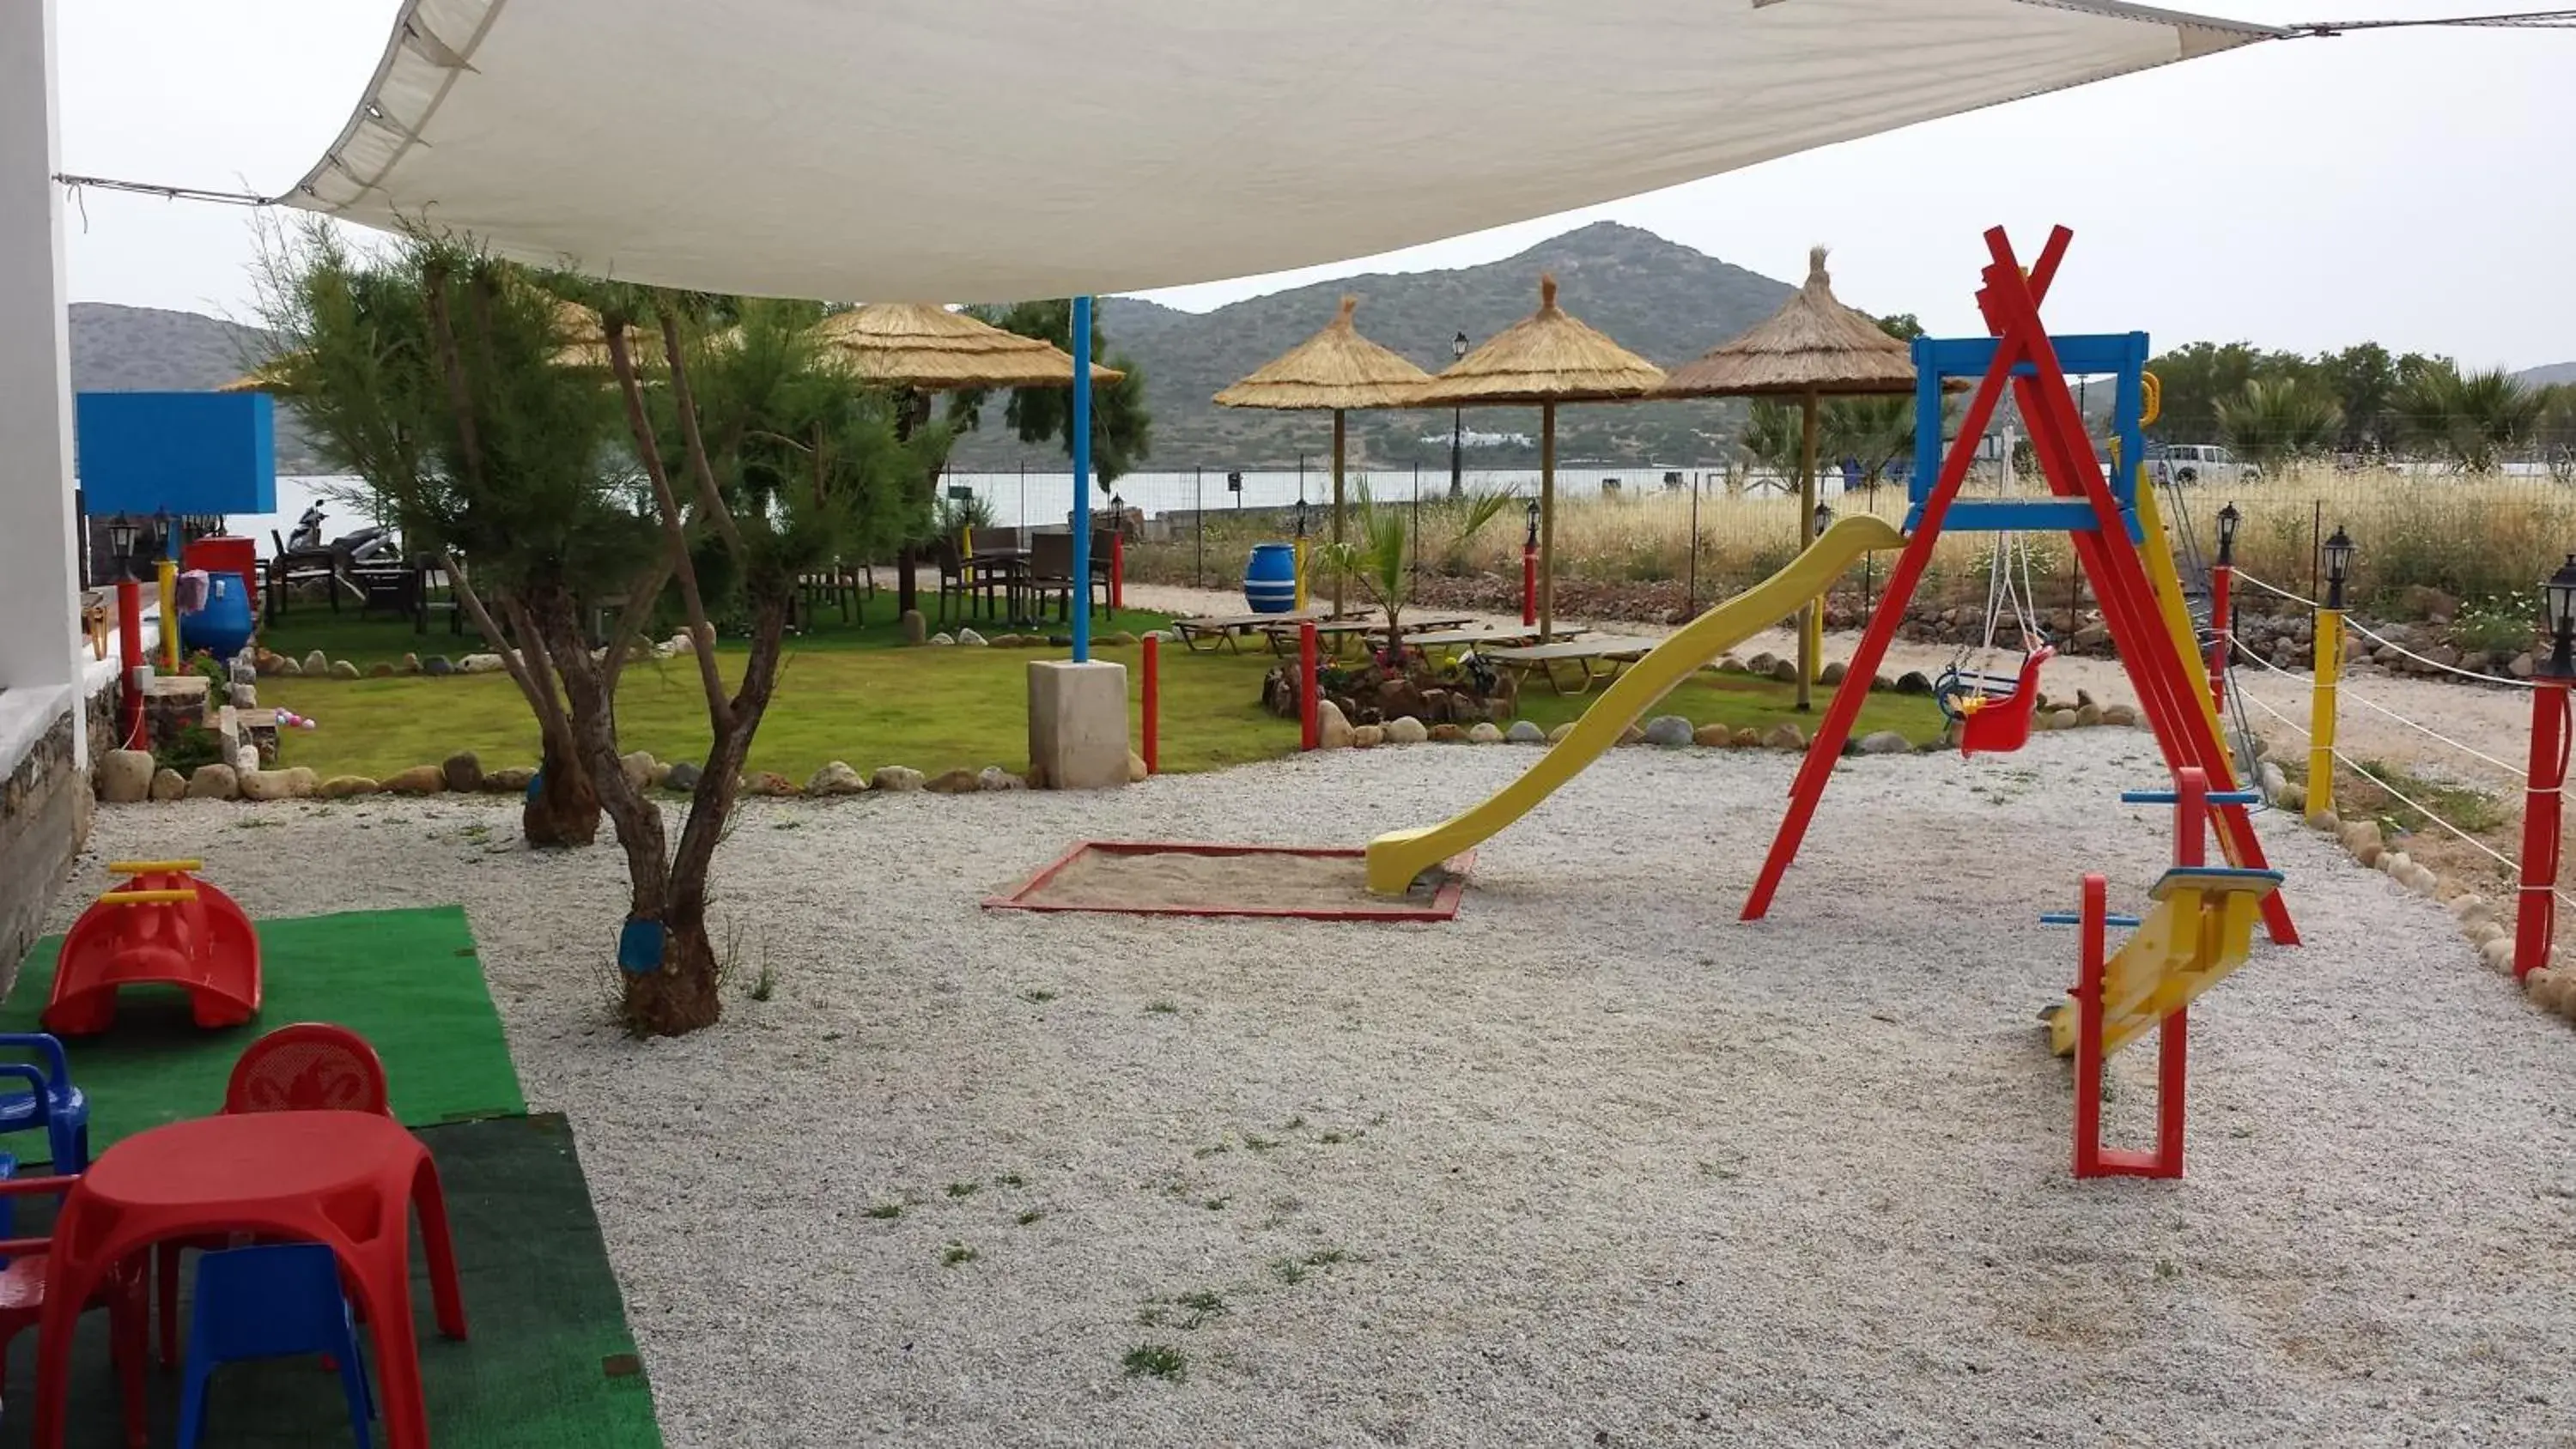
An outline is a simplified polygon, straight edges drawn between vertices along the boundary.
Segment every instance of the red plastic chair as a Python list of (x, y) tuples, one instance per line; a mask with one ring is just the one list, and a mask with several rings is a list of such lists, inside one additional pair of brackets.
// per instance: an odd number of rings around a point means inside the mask
[[(364, 1038), (342, 1026), (299, 1022), (264, 1034), (238, 1058), (228, 1082), (223, 1113), (340, 1110), (390, 1116), (388, 1076), (378, 1055)], [(186, 1250), (217, 1251), (236, 1246), (229, 1236), (209, 1236), (163, 1241), (155, 1251), (161, 1363), (166, 1367), (176, 1362), (181, 1254)]]
[(318, 1023), (299, 1023), (275, 1029), (259, 1038), (238, 1059), (228, 1082), (224, 1111), (229, 1114), (269, 1111), (345, 1110), (390, 1115), (388, 1078), (379, 1056), (365, 1039), (344, 1027)]
[[(146, 1283), (139, 1261), (128, 1261), (103, 1279), (85, 1307), (105, 1306), (109, 1311), (111, 1352), (120, 1381), (126, 1442), (135, 1449), (144, 1449), (148, 1436), (144, 1372), (148, 1352), (148, 1315), (143, 1295)], [(9, 1260), (0, 1272), (0, 1364), (18, 1333), (41, 1322), (46, 1298), (49, 1238), (0, 1241), (0, 1253)], [(0, 1196), (64, 1193), (78, 1180), (71, 1176), (51, 1176), (0, 1180)]]

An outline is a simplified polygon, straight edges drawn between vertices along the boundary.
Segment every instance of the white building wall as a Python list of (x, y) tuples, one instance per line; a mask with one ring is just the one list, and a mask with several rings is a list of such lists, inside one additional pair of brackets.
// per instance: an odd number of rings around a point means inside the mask
[[(0, 692), (59, 696), (82, 735), (77, 649), (79, 642), (71, 457), (72, 418), (61, 194), (51, 178), (59, 168), (59, 125), (54, 93), (55, 0), (7, 0), (0, 4)], [(85, 763), (87, 743), (79, 738), (75, 750)]]

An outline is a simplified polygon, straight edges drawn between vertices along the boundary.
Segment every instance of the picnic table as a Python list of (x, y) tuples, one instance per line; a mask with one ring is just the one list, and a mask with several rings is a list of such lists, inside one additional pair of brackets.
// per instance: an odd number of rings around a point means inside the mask
[[(1528, 646), (1481, 650), (1481, 656), (1506, 666), (1525, 682), (1533, 675), (1544, 677), (1553, 691), (1561, 695), (1585, 693), (1596, 684), (1615, 678), (1628, 665), (1664, 641), (1658, 639), (1627, 636), (1601, 635)], [(1558, 670), (1568, 663), (1575, 668), (1574, 687), (1570, 689)]]
[[(1384, 619), (1375, 617), (1347, 615), (1315, 623), (1316, 631), (1326, 652), (1339, 654), (1344, 640), (1357, 639), (1364, 643), (1371, 636), (1381, 636), (1387, 631)], [(1399, 634), (1408, 644), (1417, 642), (1417, 635), (1453, 629), (1473, 622), (1472, 616), (1448, 616), (1424, 619), (1416, 623), (1399, 626)], [(1275, 622), (1265, 630), (1274, 653), (1285, 655), (1291, 652), (1302, 634), (1303, 622), (1292, 624)]]
[(1175, 617), (1170, 626), (1187, 648), (1195, 652), (1213, 652), (1220, 647), (1239, 653), (1239, 640), (1268, 626), (1293, 625), (1309, 621), (1323, 623), (1338, 618), (1325, 608), (1315, 607), (1284, 613), (1253, 613)]
[(32, 1443), (50, 1449), (63, 1445), (74, 1332), (82, 1309), (105, 1274), (160, 1241), (239, 1232), (330, 1246), (373, 1331), (387, 1442), (394, 1449), (425, 1449), (429, 1441), (413, 1320), (409, 1269), (410, 1215), (417, 1210), (438, 1326), (450, 1338), (466, 1337), (466, 1321), (443, 1197), (429, 1152), (409, 1131), (381, 1114), (338, 1111), (289, 1111), (208, 1117), (157, 1127), (110, 1147), (66, 1193), (55, 1224), (39, 1343)]

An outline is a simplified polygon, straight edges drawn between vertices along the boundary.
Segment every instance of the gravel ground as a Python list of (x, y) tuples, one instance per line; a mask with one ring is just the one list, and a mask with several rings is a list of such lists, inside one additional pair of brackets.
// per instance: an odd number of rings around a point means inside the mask
[[(510, 834), (507, 808), (464, 799), (261, 810), (203, 802), (104, 810), (74, 893), (115, 854), (193, 854), (257, 916), (464, 900), (532, 1103), (570, 1113), (672, 1445), (2402, 1444), (2576, 1443), (2576, 1302), (2566, 1221), (2576, 1186), (2576, 1041), (2478, 967), (2441, 912), (2284, 823), (2271, 830), (2309, 946), (2263, 951), (2195, 1012), (2191, 1176), (2179, 1184), (2068, 1179), (2069, 1087), (2033, 1016), (2071, 977), (2073, 940), (2033, 916), (2073, 901), (2079, 869), (2107, 870), (2116, 909), (2137, 903), (2167, 850), (2167, 820), (2112, 796), (2156, 776), (2144, 733), (2045, 735), (2011, 760), (1855, 759), (1837, 781), (1771, 922), (1734, 921), (1795, 761), (1779, 754), (1621, 750), (1485, 849), (1459, 921), (1423, 927), (983, 915), (975, 903), (1086, 835), (1349, 843), (1468, 804), (1530, 758), (1505, 746), (1346, 753), (1150, 783), (1113, 796), (882, 796), (748, 805), (719, 872), (742, 952), (721, 1028), (641, 1046), (600, 1025), (620, 869), (610, 848), (542, 857), (481, 841)], [(2150, 1112), (2149, 1052), (2116, 1063), (2115, 1129), (2137, 1141)], [(1180, 1377), (1129, 1376), (1121, 1359), (1143, 1344), (1178, 1350)]]

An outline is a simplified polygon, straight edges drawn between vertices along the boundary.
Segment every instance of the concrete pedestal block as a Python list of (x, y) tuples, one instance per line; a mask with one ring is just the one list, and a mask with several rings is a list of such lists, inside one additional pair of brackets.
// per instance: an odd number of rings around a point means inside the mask
[(1032, 783), (1050, 789), (1094, 789), (1125, 785), (1128, 781), (1128, 691), (1126, 667), (1116, 663), (1043, 660), (1028, 665), (1028, 725)]

